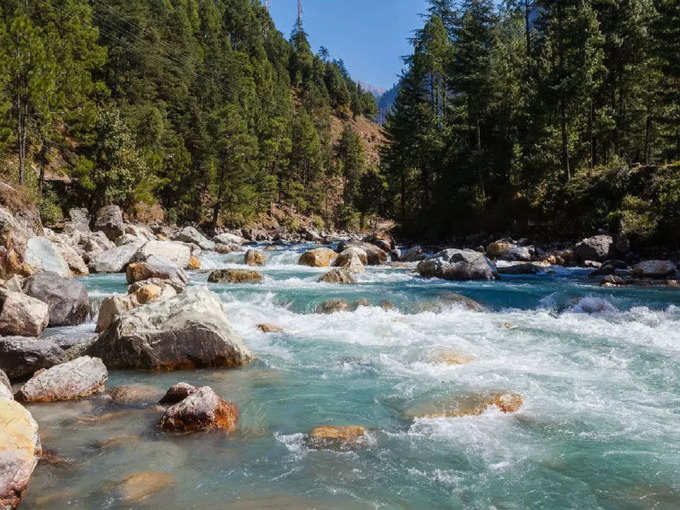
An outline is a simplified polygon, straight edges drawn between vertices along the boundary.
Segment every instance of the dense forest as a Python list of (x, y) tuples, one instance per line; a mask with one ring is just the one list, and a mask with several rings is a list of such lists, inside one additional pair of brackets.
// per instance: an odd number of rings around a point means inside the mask
[[(235, 226), (245, 223), (275, 202), (323, 223), (339, 216), (352, 227), (376, 206), (362, 194), (361, 177), (366, 172), (365, 147), (351, 128), (343, 130), (340, 140), (331, 140), (331, 117), (348, 120), (363, 115), (374, 117), (378, 110), (374, 97), (352, 80), (342, 61), (331, 59), (327, 50), (313, 54), (300, 19), (288, 39), (280, 34), (259, 0), (4, 0), (0, 13), (0, 168), (3, 179), (18, 182), (39, 200), (44, 220), (57, 222), (68, 206), (86, 206), (92, 210), (110, 203), (122, 205), (129, 215), (158, 219), (159, 210), (171, 222)], [(70, 185), (62, 187), (53, 174), (65, 173)], [(338, 200), (329, 204), (329, 189), (335, 189), (339, 185)]]
[(479, 231), (528, 233), (537, 230), (548, 236), (576, 235), (603, 229), (634, 238), (678, 243), (677, 231), (680, 226), (680, 166), (676, 163), (680, 158), (680, 3), (676, 0), (513, 0), (499, 4), (490, 0), (431, 0), (423, 28), (415, 33), (395, 106), (385, 125), (389, 144), (383, 150), (382, 169), (388, 184), (384, 213), (400, 220), (406, 231), (438, 237)]

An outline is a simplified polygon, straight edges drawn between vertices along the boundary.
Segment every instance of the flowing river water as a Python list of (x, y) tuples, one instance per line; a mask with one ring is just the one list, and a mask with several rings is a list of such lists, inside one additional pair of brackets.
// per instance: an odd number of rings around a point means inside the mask
[[(69, 462), (42, 462), (35, 471), (22, 509), (118, 509), (129, 508), (198, 509), (314, 508), (321, 509), (529, 509), (618, 509), (680, 509), (680, 290), (602, 289), (587, 279), (587, 270), (555, 268), (553, 274), (523, 277), (508, 276), (496, 282), (450, 282), (421, 279), (408, 268), (370, 267), (357, 284), (345, 286), (315, 282), (325, 270), (297, 266), (297, 258), (306, 247), (267, 252), (264, 284), (210, 284), (207, 272), (192, 272), (192, 285), (206, 285), (221, 296), (233, 325), (258, 359), (243, 369), (161, 373), (112, 371), (107, 385), (144, 384), (163, 392), (177, 381), (209, 386), (240, 409), (239, 428), (233, 435), (209, 434), (174, 436), (158, 431), (159, 413), (150, 406), (118, 407), (99, 397), (81, 402), (33, 405), (28, 408), (40, 424), (43, 446)], [(496, 391), (520, 393), (525, 405), (514, 415), (491, 408), (481, 415), (452, 418), (417, 418), (438, 402)], [(370, 440), (363, 447), (347, 451), (308, 449), (303, 434), (319, 424), (366, 426)], [(172, 482), (140, 503), (127, 503), (115, 485), (131, 473), (159, 472)], [(125, 275), (94, 275), (83, 279), (93, 297), (126, 292)], [(332, 314), (314, 313), (318, 303), (337, 297), (368, 300), (372, 305)], [(242, 254), (203, 253), (203, 268), (241, 267)], [(485, 310), (479, 313), (445, 299), (453, 291), (483, 303)], [(443, 351), (475, 358), (468, 364), (452, 366), (435, 362)], [(95, 330), (92, 323), (51, 334), (82, 334)], [(263, 334), (256, 325), (267, 322), (282, 327), (282, 333)], [(85, 418), (104, 414), (106, 419), (96, 421)], [(395, 308), (379, 306), (386, 300)]]

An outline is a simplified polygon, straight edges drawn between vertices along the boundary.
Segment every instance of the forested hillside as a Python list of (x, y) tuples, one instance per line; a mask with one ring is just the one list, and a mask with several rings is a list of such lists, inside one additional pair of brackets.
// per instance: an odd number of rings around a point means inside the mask
[(365, 115), (374, 116), (377, 110), (375, 100), (351, 79), (341, 60), (332, 60), (325, 50), (314, 56), (300, 21), (288, 39), (278, 30), (258, 0), (4, 0), (0, 13), (0, 171), (6, 180), (18, 181), (39, 199), (45, 219), (57, 221), (64, 207), (79, 205), (93, 209), (112, 203), (124, 206), (128, 214), (152, 218), (164, 213), (169, 221), (239, 226), (275, 202), (322, 222), (333, 219), (340, 210), (345, 221), (352, 223), (374, 206), (357, 192), (338, 191), (344, 199), (329, 205), (328, 196), (333, 184), (354, 179), (366, 171), (365, 147), (350, 128), (336, 145), (331, 143), (331, 118), (347, 121)]
[(574, 235), (603, 228), (617, 233), (677, 243), (677, 232), (680, 225), (680, 166), (671, 164), (680, 158), (680, 2), (673, 0), (520, 0), (496, 3), (491, 0), (431, 0), (424, 27), (416, 33), (395, 108), (386, 125), (389, 142), (384, 151), (382, 167), (389, 186), (386, 213), (403, 222), (406, 230), (440, 236), (484, 230), (522, 233), (536, 229), (553, 236)]

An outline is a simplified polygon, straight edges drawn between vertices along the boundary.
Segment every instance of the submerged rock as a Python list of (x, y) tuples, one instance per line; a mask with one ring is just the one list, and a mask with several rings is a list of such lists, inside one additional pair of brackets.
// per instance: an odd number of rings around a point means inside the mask
[(419, 418), (456, 418), (468, 416), (478, 416), (482, 414), (490, 408), (496, 406), (502, 413), (516, 413), (523, 405), (523, 399), (520, 395), (513, 393), (495, 393), (491, 394), (481, 394), (461, 395), (442, 401), (428, 404), (424, 406), (418, 406), (407, 413), (409, 416)]
[(48, 402), (72, 400), (86, 397), (104, 391), (106, 381), (108, 377), (108, 372), (101, 359), (85, 356), (36, 373), (16, 394), (17, 400), (24, 402)]
[(0, 337), (0, 367), (12, 381), (20, 381), (30, 378), (33, 374), (42, 369), (50, 368), (66, 361), (66, 354), (53, 340), (22, 337)]
[(152, 386), (141, 384), (134, 384), (111, 388), (108, 392), (114, 402), (119, 404), (128, 405), (157, 402), (159, 395), (159, 390)]
[(39, 337), (49, 322), (49, 308), (47, 304), (37, 299), (24, 294), (23, 293), (0, 290), (0, 335), (10, 336), (15, 335), (30, 337)]
[(326, 301), (320, 304), (316, 309), (317, 313), (323, 313), (328, 314), (345, 311), (350, 311), (351, 307), (350, 303), (346, 299), (340, 298), (334, 298)]
[(450, 292), (442, 293), (438, 301), (425, 302), (421, 307), (422, 311), (439, 313), (447, 310), (454, 306), (464, 307), (472, 311), (479, 312), (484, 311), (484, 307), (476, 301), (468, 297), (461, 294)]
[(29, 412), (20, 404), (14, 401), (0, 399), (0, 509), (5, 510), (15, 509), (19, 504), (26, 489), (30, 478), (42, 454), (38, 425)]
[(356, 283), (356, 281), (352, 275), (348, 270), (336, 268), (332, 270), (318, 278), (318, 282), (332, 283), (347, 284)]
[(193, 287), (172, 298), (154, 302), (120, 315), (89, 350), (92, 356), (101, 357), (109, 368), (130, 368), (166, 370), (215, 367), (233, 367), (240, 366), (252, 360), (253, 356), (240, 337), (232, 328), (218, 296), (203, 287)]
[(330, 267), (338, 257), (337, 253), (329, 248), (325, 248), (317, 248), (306, 252), (301, 255), (297, 264), (313, 267)]
[(307, 447), (319, 449), (329, 449), (344, 450), (349, 449), (366, 444), (367, 438), (365, 428), (360, 426), (339, 426), (323, 425), (312, 429), (306, 438)]
[(229, 433), (235, 431), (238, 418), (238, 411), (237, 407), (218, 396), (210, 387), (206, 386), (198, 389), (183, 400), (167, 409), (161, 419), (160, 426), (165, 431), (189, 433), (216, 430), (221, 430)]
[(245, 252), (244, 258), (244, 264), (251, 266), (264, 266), (266, 261), (265, 257), (263, 253), (254, 249), (250, 249)]
[(187, 383), (181, 382), (174, 385), (168, 389), (166, 393), (159, 402), (162, 405), (172, 405), (182, 401), (189, 396), (196, 392), (197, 388)]
[(175, 479), (170, 475), (165, 473), (151, 472), (140, 472), (129, 475), (115, 486), (115, 491), (120, 499), (127, 504), (138, 504), (143, 502), (161, 492), (169, 489), (175, 485)]
[(283, 329), (278, 326), (271, 324), (266, 323), (262, 323), (257, 325), (258, 329), (259, 329), (264, 333), (274, 333), (283, 332)]
[(45, 237), (33, 237), (28, 240), (24, 256), (24, 260), (38, 272), (43, 271), (47, 271), (55, 273), (63, 277), (68, 278), (72, 276), (71, 271), (67, 263), (62, 256), (55, 244)]
[(463, 365), (467, 364), (477, 359), (473, 356), (451, 351), (446, 352), (441, 352), (434, 357), (433, 362), (437, 364), (443, 364), (452, 366)]
[(34, 275), (25, 281), (23, 287), (25, 293), (47, 304), (49, 309), (49, 327), (80, 325), (88, 319), (90, 310), (88, 293), (84, 285), (78, 280), (64, 278), (55, 273), (45, 272)]
[(448, 249), (440, 252), (433, 256), (419, 263), (417, 269), (420, 275), (427, 278), (434, 277), (450, 280), (487, 280), (496, 279), (498, 272), (496, 266), (485, 256), (478, 252), (471, 250)]
[(209, 276), (208, 281), (214, 283), (260, 283), (264, 280), (262, 274), (254, 270), (236, 269), (224, 269), (213, 271)]

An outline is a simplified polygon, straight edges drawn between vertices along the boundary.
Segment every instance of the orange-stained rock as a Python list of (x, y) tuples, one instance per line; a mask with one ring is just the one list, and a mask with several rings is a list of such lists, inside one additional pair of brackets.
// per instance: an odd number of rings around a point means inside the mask
[(307, 435), (307, 446), (314, 448), (346, 449), (365, 444), (367, 438), (365, 428), (360, 426), (341, 426), (323, 425), (315, 428)]
[(209, 276), (208, 281), (212, 283), (260, 283), (264, 280), (262, 274), (255, 270), (239, 269), (222, 269), (213, 271)]
[(19, 504), (34, 469), (42, 453), (37, 424), (29, 412), (20, 404), (12, 400), (0, 400), (0, 509), (8, 510), (16, 508)]
[(356, 280), (348, 270), (337, 268), (331, 270), (327, 273), (318, 278), (317, 282), (330, 283), (347, 284), (356, 283)]
[(298, 264), (314, 267), (329, 267), (337, 259), (338, 255), (335, 251), (328, 248), (317, 248), (303, 253), (299, 259)]
[(163, 291), (162, 288), (154, 284), (150, 284), (142, 287), (136, 291), (133, 295), (139, 304), (146, 304), (160, 297)]
[(167, 409), (161, 418), (160, 427), (165, 431), (188, 433), (217, 430), (224, 431), (230, 433), (235, 431), (238, 418), (238, 410), (235, 404), (228, 402), (220, 397), (208, 385), (198, 389), (183, 400)]
[(425, 404), (424, 406), (417, 406), (413, 409), (407, 412), (408, 416), (419, 418), (455, 418), (469, 416), (478, 416), (482, 414), (491, 407), (495, 406), (504, 413), (515, 413), (523, 406), (523, 399), (520, 395), (512, 393), (495, 393), (493, 394), (477, 394), (459, 395), (438, 402)]
[(443, 364), (455, 366), (456, 365), (463, 365), (469, 363), (475, 359), (475, 357), (455, 352), (441, 352), (434, 358), (434, 362), (438, 364)]
[(497, 406), (502, 412), (507, 413), (513, 413), (518, 411), (522, 407), (523, 403), (523, 399), (520, 395), (512, 393), (504, 393), (496, 395), (492, 403), (492, 404)]
[(281, 332), (284, 330), (276, 325), (265, 323), (262, 324), (258, 324), (257, 326), (262, 332), (267, 333), (276, 333)]
[(200, 260), (195, 256), (191, 256), (189, 260), (188, 269), (192, 270), (196, 270), (200, 269), (201, 265)]
[(263, 253), (257, 250), (253, 249), (248, 249), (244, 256), (244, 261), (246, 265), (253, 266), (261, 266), (265, 265), (265, 257)]
[(160, 492), (169, 489), (175, 485), (175, 481), (173, 477), (165, 473), (149, 472), (141, 472), (139, 473), (134, 473), (128, 476), (118, 484), (116, 485), (115, 490), (120, 499), (129, 504), (140, 503), (154, 496)]

